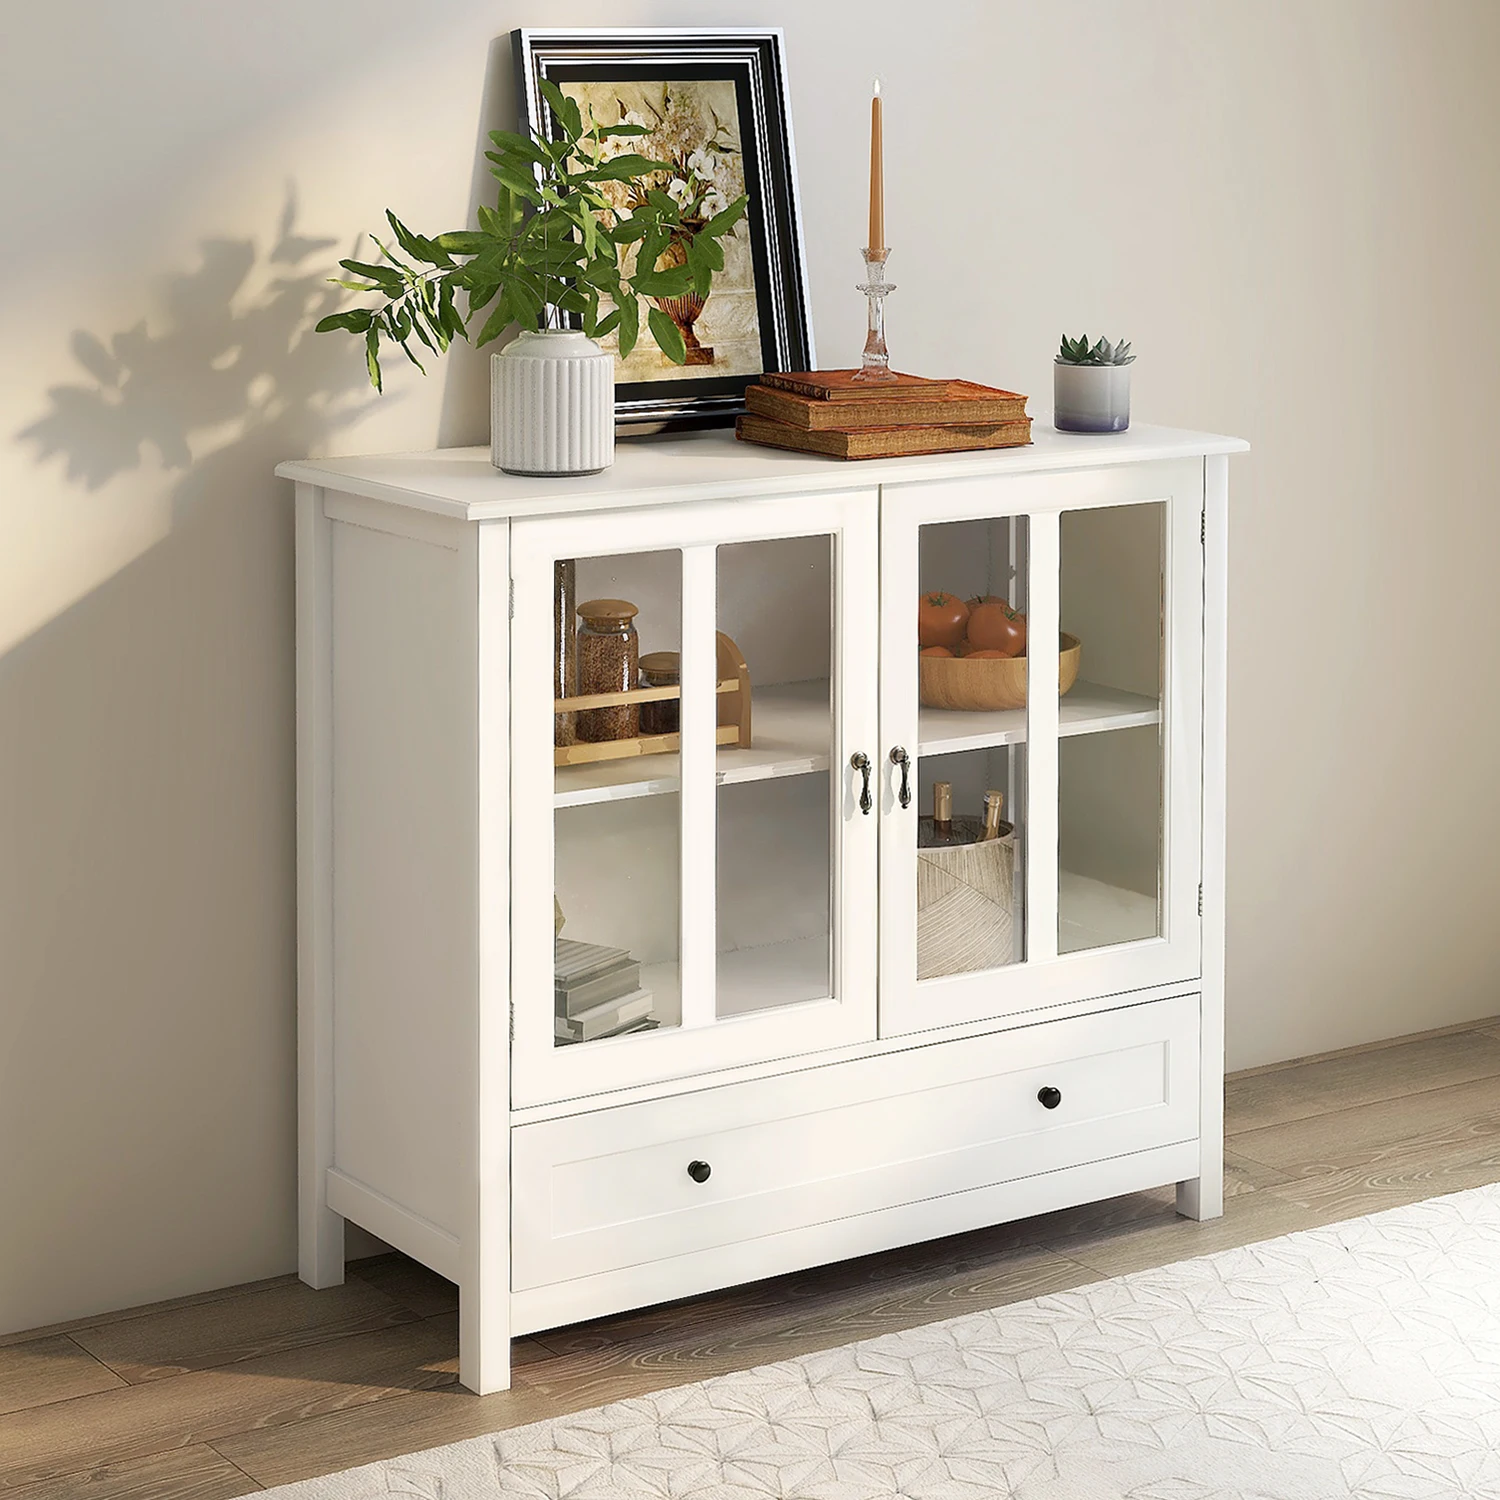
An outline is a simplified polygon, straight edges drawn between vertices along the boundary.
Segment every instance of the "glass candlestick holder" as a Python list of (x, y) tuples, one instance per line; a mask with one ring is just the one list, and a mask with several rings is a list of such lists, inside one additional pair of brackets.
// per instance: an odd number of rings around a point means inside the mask
[(860, 370), (853, 375), (852, 380), (871, 383), (891, 381), (896, 378), (891, 369), (884, 328), (884, 299), (895, 287), (885, 280), (885, 265), (890, 250), (883, 248), (864, 248), (862, 255), (866, 265), (867, 280), (857, 288), (866, 294), (868, 306), (868, 328)]

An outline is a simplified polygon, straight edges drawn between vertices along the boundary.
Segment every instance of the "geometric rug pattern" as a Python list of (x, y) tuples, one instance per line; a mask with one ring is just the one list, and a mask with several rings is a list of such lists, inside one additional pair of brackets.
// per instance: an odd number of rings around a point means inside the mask
[(486, 1500), (500, 1496), (571, 1500), (1089, 1500), (1362, 1500), (1500, 1500), (1500, 1185), (1457, 1194), (637, 1398), (267, 1492), (281, 1500)]

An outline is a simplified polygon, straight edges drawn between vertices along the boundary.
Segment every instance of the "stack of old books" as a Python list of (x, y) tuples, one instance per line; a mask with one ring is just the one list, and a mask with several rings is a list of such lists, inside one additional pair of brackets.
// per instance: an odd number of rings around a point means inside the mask
[(877, 458), (1021, 446), (1031, 442), (1025, 395), (960, 380), (934, 380), (897, 373), (887, 381), (868, 383), (855, 380), (853, 369), (799, 373), (767, 373), (745, 391), (747, 411), (737, 419), (736, 433), (740, 440), (845, 459)]
[(653, 1028), (656, 1024), (650, 1015), (654, 995), (640, 984), (640, 964), (624, 949), (557, 938), (555, 961), (555, 1039), (560, 1043), (582, 1042)]

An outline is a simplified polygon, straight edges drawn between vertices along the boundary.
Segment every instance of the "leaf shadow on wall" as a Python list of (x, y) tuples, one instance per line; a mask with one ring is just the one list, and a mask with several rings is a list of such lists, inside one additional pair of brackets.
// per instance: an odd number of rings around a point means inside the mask
[(72, 335), (72, 353), (90, 381), (50, 388), (50, 411), (18, 434), (35, 448), (40, 462), (62, 456), (68, 479), (95, 491), (123, 472), (141, 467), (147, 450), (153, 450), (165, 468), (186, 474), (173, 496), (174, 519), (196, 498), (201, 467), (244, 447), (275, 453), (277, 459), (303, 454), (362, 414), (372, 394), (350, 340), (312, 334), (314, 322), (340, 305), (345, 295), (327, 279), (338, 272), (333, 240), (298, 233), (296, 192), (289, 188), (271, 248), (262, 261), (254, 239), (214, 239), (203, 242), (200, 267), (168, 277), (162, 295), (164, 328), (154, 332), (145, 319), (105, 340), (83, 329)]
[[(45, 1119), (45, 1141), (29, 1152), (0, 1152), (0, 1203), (25, 1205), (0, 1278), (0, 1329), (21, 1328), (277, 1274), (295, 1265), (295, 979), (294, 572), (292, 487), (272, 476), (278, 461), (327, 451), (355, 420), (402, 397), (371, 392), (356, 340), (313, 334), (315, 321), (346, 303), (330, 281), (340, 254), (367, 255), (365, 236), (343, 247), (301, 227), (294, 187), (267, 234), (206, 239), (198, 263), (156, 285), (148, 315), (115, 333), (79, 329), (69, 342), (79, 373), (46, 392), (43, 411), (16, 436), (37, 461), (36, 494), (58, 508), (67, 564), (103, 567), (84, 593), (40, 552), (36, 583), (62, 590), (60, 607), (43, 596), (28, 634), (0, 650), (0, 970), (0, 1136), (18, 1140)], [(487, 441), (489, 351), (461, 345), (428, 375), (443, 382), (438, 445)], [(494, 191), (482, 153), (488, 130), (515, 122), (515, 93), (508, 35), (488, 48), (467, 222)], [(91, 555), (97, 541), (106, 552), (136, 520), (122, 563)]]
[[(437, 365), (425, 359), (430, 378), (443, 380), (437, 435), (437, 447), (488, 445), (490, 438), (490, 359), (508, 343), (516, 330), (511, 330), (482, 349), (462, 340), (454, 345)], [(477, 228), (479, 205), (494, 206), (497, 194), (496, 183), (484, 153), (491, 148), (490, 130), (523, 128), (518, 113), (514, 55), (509, 34), (494, 38), (489, 45), (475, 135), (475, 146), (467, 210), (462, 227)], [(476, 337), (484, 320), (477, 319), (471, 337)]]
[[(0, 991), (0, 1139), (18, 1139), (45, 1120), (35, 1151), (0, 1153), (0, 1201), (24, 1206), (0, 1282), (0, 1328), (27, 1327), (77, 1313), (81, 1286), (103, 1306), (122, 1306), (278, 1273), (294, 1262), (295, 1115), (294, 574), (291, 487), (272, 476), (277, 461), (321, 450), (374, 400), (354, 341), (312, 334), (314, 321), (339, 303), (334, 240), (301, 231), (291, 190), (269, 236), (207, 240), (196, 267), (168, 275), (148, 317), (117, 333), (72, 335), (80, 376), (47, 392), (45, 411), (19, 436), (37, 456), (36, 498), (51, 493), (67, 564), (88, 568), (101, 547), (100, 576), (0, 657)], [(31, 583), (52, 583), (42, 551)]]

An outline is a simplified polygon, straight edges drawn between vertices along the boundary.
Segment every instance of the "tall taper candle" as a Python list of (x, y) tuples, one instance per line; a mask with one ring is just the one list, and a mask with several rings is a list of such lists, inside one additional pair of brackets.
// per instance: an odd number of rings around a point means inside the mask
[(875, 78), (871, 109), (869, 234), (868, 247), (883, 254), (885, 249), (884, 225), (883, 172), (883, 102), (881, 97), (880, 80)]

